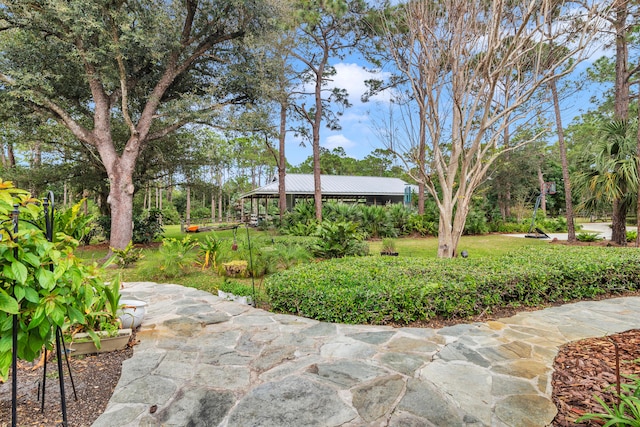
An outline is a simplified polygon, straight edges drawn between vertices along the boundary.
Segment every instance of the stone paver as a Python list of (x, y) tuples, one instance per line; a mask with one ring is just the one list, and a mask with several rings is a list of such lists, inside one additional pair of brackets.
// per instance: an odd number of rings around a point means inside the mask
[(222, 427), (389, 426), (546, 426), (553, 420), (557, 411), (550, 398), (553, 361), (559, 347), (569, 341), (619, 332), (640, 327), (640, 297), (619, 298), (594, 302), (580, 302), (533, 312), (524, 312), (507, 319), (437, 329), (422, 329), (330, 324), (288, 315), (278, 315), (223, 300), (208, 293), (175, 285), (140, 282), (126, 284), (124, 295), (149, 302), (147, 315), (137, 335), (139, 342), (132, 358), (124, 362), (120, 380), (106, 410), (93, 426), (218, 426)]

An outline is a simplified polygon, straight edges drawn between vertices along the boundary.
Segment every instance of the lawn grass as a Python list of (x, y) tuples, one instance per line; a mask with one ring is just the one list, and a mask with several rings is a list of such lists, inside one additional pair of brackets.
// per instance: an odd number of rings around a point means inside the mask
[[(547, 241), (535, 239), (515, 238), (497, 234), (477, 236), (462, 236), (457, 252), (466, 250), (471, 258), (498, 257), (514, 251), (523, 247), (530, 247), (533, 251), (537, 247), (548, 245)], [(194, 268), (184, 274), (167, 281), (165, 281), (214, 293), (226, 278), (218, 275), (212, 270), (202, 270), (195, 265)], [(412, 237), (394, 239), (396, 248), (401, 257), (436, 258), (438, 241), (435, 237), (416, 238)], [(230, 241), (234, 238), (234, 230), (219, 230), (195, 233), (181, 233), (179, 225), (165, 226), (164, 238), (170, 238), (181, 239), (187, 236), (198, 241), (202, 241), (208, 236), (214, 236), (220, 239)], [(101, 263), (108, 251), (108, 244), (96, 246), (79, 247), (76, 254), (85, 261)], [(108, 279), (119, 273), (123, 282), (148, 281), (153, 279), (142, 275), (136, 266), (127, 268), (111, 268), (107, 270)], [(272, 231), (263, 231), (241, 225), (236, 229), (236, 239), (240, 242), (246, 242), (248, 233), (251, 239), (262, 237), (270, 237), (276, 234)], [(379, 256), (382, 245), (382, 240), (373, 240), (369, 242), (371, 256)], [(142, 248), (142, 256), (147, 256), (157, 250), (157, 245)], [(242, 282), (248, 285), (252, 284), (251, 279), (227, 279), (226, 280)], [(257, 286), (261, 287), (262, 279), (256, 279)]]
[[(523, 247), (530, 247), (534, 249), (541, 246), (547, 245), (549, 241), (537, 239), (516, 238), (498, 234), (488, 234), (490, 235), (468, 236), (463, 236), (460, 241), (458, 248), (458, 253), (466, 250), (471, 258), (498, 257), (514, 251)], [(424, 238), (400, 238), (394, 239), (396, 250), (400, 256), (428, 258), (437, 258), (438, 239), (435, 237), (426, 237)], [(372, 255), (379, 254), (382, 246), (382, 241), (370, 241), (370, 252)]]

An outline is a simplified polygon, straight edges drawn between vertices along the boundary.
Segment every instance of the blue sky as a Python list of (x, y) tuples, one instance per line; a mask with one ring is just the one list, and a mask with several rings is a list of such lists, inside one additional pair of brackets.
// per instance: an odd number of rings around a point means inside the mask
[[(344, 62), (333, 63), (337, 73), (333, 78), (335, 86), (347, 90), (352, 107), (345, 110), (340, 122), (342, 127), (341, 131), (331, 131), (323, 126), (321, 130), (321, 146), (331, 150), (336, 147), (342, 147), (348, 156), (360, 159), (365, 157), (377, 148), (386, 148), (376, 133), (376, 128), (380, 127), (384, 120), (388, 120), (389, 108), (388, 96), (380, 95), (366, 103), (360, 102), (361, 95), (367, 90), (364, 81), (373, 76), (364, 69), (365, 63), (355, 57), (350, 57)], [(593, 107), (590, 102), (590, 98), (602, 90), (602, 85), (588, 84), (583, 90), (567, 98), (561, 100), (561, 106), (564, 128), (577, 116)], [(287, 134), (286, 154), (289, 164), (298, 165), (312, 154), (310, 143), (304, 147), (300, 147), (300, 139), (296, 139), (292, 134)], [(569, 80), (586, 80), (584, 73), (594, 60), (608, 53), (599, 46), (594, 45), (589, 59), (578, 65), (572, 75), (565, 78)]]

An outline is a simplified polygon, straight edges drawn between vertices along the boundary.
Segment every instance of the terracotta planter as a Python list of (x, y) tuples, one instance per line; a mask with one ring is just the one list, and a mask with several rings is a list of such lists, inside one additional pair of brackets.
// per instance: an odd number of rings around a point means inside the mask
[[(71, 353), (73, 355), (80, 355), (107, 352), (124, 349), (127, 345), (132, 333), (132, 329), (120, 329), (117, 336), (101, 338), (100, 343), (100, 350), (96, 347), (93, 341), (87, 333), (79, 333), (75, 335), (72, 342), (67, 344), (67, 348)], [(99, 331), (97, 335), (102, 335)]]

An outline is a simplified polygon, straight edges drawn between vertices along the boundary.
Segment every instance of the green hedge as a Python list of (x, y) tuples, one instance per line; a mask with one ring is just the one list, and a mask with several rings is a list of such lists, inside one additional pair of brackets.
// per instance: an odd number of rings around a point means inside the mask
[(619, 293), (640, 288), (640, 251), (634, 248), (571, 247), (556, 245), (545, 248), (522, 250), (501, 258), (480, 260), (462, 259), (434, 259), (382, 257), (347, 258), (300, 266), (268, 277), (265, 284), (269, 302), (274, 311), (290, 313), (329, 322), (383, 324), (394, 322), (407, 323), (441, 316), (445, 318), (465, 318), (502, 307), (530, 306)]

